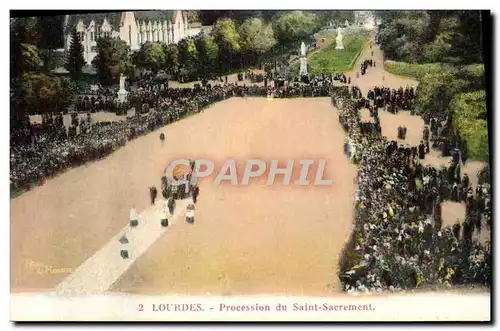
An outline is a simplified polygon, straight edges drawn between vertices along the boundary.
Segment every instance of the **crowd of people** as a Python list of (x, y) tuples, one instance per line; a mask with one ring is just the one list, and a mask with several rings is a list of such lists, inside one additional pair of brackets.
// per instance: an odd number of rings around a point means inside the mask
[[(332, 102), (340, 111), (339, 120), (347, 135), (346, 152), (358, 168), (355, 217), (355, 228), (351, 240), (343, 253), (340, 277), (346, 292), (367, 292), (398, 291), (426, 287), (450, 287), (454, 285), (491, 285), (491, 253), (489, 244), (483, 244), (473, 238), (474, 231), (481, 231), (481, 225), (491, 226), (491, 183), (486, 169), (474, 192), (468, 177), (464, 174), (455, 155), (451, 165), (439, 170), (421, 164), (417, 147), (400, 147), (396, 141), (389, 141), (377, 130), (362, 132), (363, 123), (359, 116), (360, 107), (352, 98), (352, 91), (347, 87), (334, 87)], [(446, 200), (465, 201), (467, 205), (466, 220), (451, 227), (442, 227), (441, 203)]]
[(296, 84), (282, 87), (229, 84), (191, 88), (162, 88), (158, 86), (138, 89), (130, 92), (129, 99), (136, 109), (136, 115), (121, 121), (109, 122), (91, 123), (91, 113), (86, 120), (74, 117), (68, 130), (62, 123), (62, 114), (44, 114), (44, 123), (39, 127), (32, 125), (30, 129), (22, 133), (23, 139), (13, 140), (11, 144), (10, 166), (11, 170), (10, 174), (11, 192), (15, 194), (41, 184), (47, 179), (69, 168), (103, 158), (124, 145), (128, 141), (201, 110), (218, 101), (233, 97), (261, 96), (260, 97), (270, 96), (279, 98), (328, 96), (332, 82), (331, 77), (324, 80), (320, 77), (313, 79), (310, 84)]
[(412, 107), (412, 103), (416, 96), (415, 91), (413, 87), (400, 87), (398, 90), (385, 87), (376, 87), (367, 93), (367, 98), (373, 102), (373, 107), (377, 109), (383, 109), (391, 113), (395, 114), (402, 110), (410, 110)]
[(368, 67), (372, 67), (374, 66), (374, 62), (373, 59), (365, 59), (360, 65), (360, 69), (361, 75), (365, 75), (368, 68)]

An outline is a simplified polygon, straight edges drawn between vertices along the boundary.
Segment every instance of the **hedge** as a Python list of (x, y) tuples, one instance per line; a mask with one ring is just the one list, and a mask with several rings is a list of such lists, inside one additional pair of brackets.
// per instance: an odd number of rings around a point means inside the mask
[(408, 77), (414, 79), (419, 80), (423, 79), (424, 75), (431, 73), (431, 74), (440, 72), (449, 68), (440, 63), (430, 63), (422, 64), (402, 62), (389, 61), (385, 61), (384, 66), (385, 70), (395, 75)]
[(463, 93), (456, 95), (450, 104), (450, 110), (453, 114), (453, 125), (465, 140), (468, 153), (470, 158), (487, 162), (489, 159), (488, 130), (486, 104), (486, 93), (483, 89), (475, 92)]

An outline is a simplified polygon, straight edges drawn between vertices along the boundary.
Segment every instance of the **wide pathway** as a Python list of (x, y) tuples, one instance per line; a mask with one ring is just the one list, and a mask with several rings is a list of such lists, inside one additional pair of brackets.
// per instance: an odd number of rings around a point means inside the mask
[[(121, 277), (140, 256), (148, 250), (150, 246), (166, 232), (171, 226), (175, 226), (176, 222), (182, 221), (185, 216), (187, 204), (193, 200), (186, 199), (181, 201), (177, 201), (174, 215), (169, 217), (169, 226), (165, 227), (161, 226), (160, 221), (163, 214), (162, 207), (166, 201), (162, 200), (157, 201), (156, 205), (148, 208), (138, 217), (138, 226), (132, 227), (128, 225), (122, 230), (90, 258), (86, 261), (56, 287), (55, 292), (58, 293), (76, 292), (78, 293), (87, 292), (97, 293), (109, 290), (114, 283)], [(122, 249), (128, 251), (128, 258), (122, 258), (121, 253)], [(128, 243), (121, 243), (120, 239), (124, 236), (128, 239)]]

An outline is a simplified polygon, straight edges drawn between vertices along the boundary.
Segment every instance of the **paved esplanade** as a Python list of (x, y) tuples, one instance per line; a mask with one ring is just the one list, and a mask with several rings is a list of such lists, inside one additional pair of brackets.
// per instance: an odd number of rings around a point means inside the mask
[[(176, 208), (173, 215), (169, 219), (169, 227), (162, 227), (160, 223), (163, 212), (161, 207), (166, 201), (159, 199), (154, 206), (147, 208), (138, 218), (139, 225), (131, 228), (129, 224), (114, 237), (103, 247), (76, 269), (75, 272), (59, 283), (55, 290), (56, 293), (65, 292), (101, 292), (109, 290), (114, 283), (118, 280), (141, 255), (175, 223), (183, 220), (185, 216), (187, 204), (192, 201), (188, 199), (176, 201)], [(128, 251), (129, 257), (125, 259), (121, 257), (120, 252), (125, 249)], [(124, 234), (128, 240), (128, 244), (122, 244), (119, 240)]]

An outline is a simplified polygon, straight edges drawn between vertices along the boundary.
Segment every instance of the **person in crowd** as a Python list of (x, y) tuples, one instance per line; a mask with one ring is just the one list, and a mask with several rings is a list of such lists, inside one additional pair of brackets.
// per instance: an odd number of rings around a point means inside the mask
[(151, 205), (154, 205), (155, 203), (155, 201), (157, 197), (157, 190), (155, 186), (151, 186), (153, 187), (150, 187), (150, 197)]

